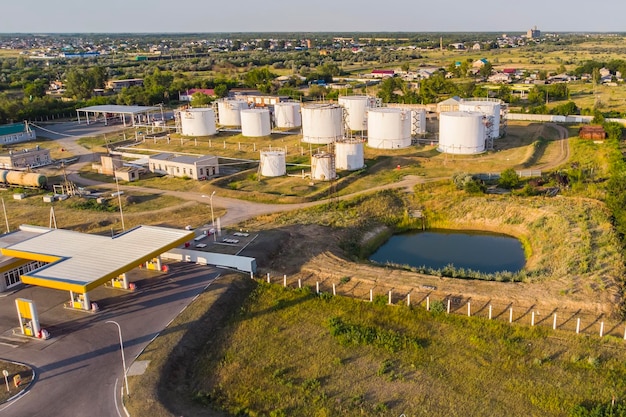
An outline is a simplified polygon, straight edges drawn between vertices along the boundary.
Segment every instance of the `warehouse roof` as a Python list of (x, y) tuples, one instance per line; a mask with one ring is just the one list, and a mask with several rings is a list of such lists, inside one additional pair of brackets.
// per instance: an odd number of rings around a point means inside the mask
[(27, 226), (19, 226), (22, 232), (32, 233), (23, 240), (0, 249), (1, 253), (6, 256), (44, 262), (48, 264), (21, 277), (24, 283), (62, 290), (66, 290), (83, 293), (91, 290), (172, 248), (180, 245), (194, 236), (194, 232), (153, 226), (139, 226), (113, 237), (85, 234), (67, 230)]
[(14, 123), (16, 124), (12, 124), (4, 125), (0, 126), (0, 136), (10, 135), (15, 134), (21, 133), (26, 131), (26, 127), (24, 123)]

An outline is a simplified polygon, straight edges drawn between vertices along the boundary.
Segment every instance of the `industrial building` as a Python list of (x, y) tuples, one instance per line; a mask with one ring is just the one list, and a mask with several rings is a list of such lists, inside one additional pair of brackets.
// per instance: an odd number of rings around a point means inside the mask
[(27, 121), (23, 123), (17, 123), (5, 125), (0, 126), (0, 145), (4, 145), (29, 141), (36, 139), (36, 134), (30, 127)]
[(197, 180), (205, 179), (219, 174), (218, 156), (203, 156), (179, 155), (168, 153), (159, 153), (161, 154), (151, 155), (148, 160), (148, 166), (150, 172), (182, 178), (191, 178)]
[(9, 169), (21, 169), (37, 167), (48, 165), (52, 162), (49, 149), (43, 148), (36, 146), (35, 148), (19, 150), (9, 150), (9, 152), (4, 154), (0, 154), (0, 168)]

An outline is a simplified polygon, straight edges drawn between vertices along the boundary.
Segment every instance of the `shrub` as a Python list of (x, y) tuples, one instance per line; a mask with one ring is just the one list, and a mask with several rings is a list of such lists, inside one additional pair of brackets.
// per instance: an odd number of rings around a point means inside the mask
[(438, 314), (442, 313), (446, 311), (446, 308), (442, 300), (434, 300), (430, 305), (430, 311), (434, 313), (434, 314)]

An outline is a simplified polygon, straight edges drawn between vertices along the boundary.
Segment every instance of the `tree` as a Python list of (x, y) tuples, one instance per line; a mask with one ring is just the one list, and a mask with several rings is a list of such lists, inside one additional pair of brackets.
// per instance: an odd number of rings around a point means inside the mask
[(594, 68), (592, 72), (592, 80), (595, 85), (599, 85), (601, 82), (601, 76), (600, 72), (598, 68)]
[(489, 62), (487, 62), (480, 68), (479, 73), (481, 76), (486, 78), (490, 76), (492, 72), (493, 67), (491, 63)]
[(212, 97), (208, 95), (201, 92), (197, 92), (192, 95), (191, 103), (192, 107), (200, 107), (205, 106), (211, 103), (212, 103), (213, 99)]
[(77, 68), (71, 68), (67, 73), (65, 85), (66, 87), (66, 95), (75, 99), (82, 100), (90, 98), (96, 85), (95, 80), (92, 76), (90, 76), (88, 71), (83, 71)]
[(46, 90), (46, 83), (42, 80), (36, 80), (35, 82), (29, 83), (25, 85), (24, 90), (24, 96), (30, 100), (34, 98), (40, 98), (45, 96)]
[(214, 95), (220, 98), (226, 97), (228, 94), (228, 86), (225, 84), (217, 84), (214, 88)]
[(498, 181), (498, 185), (503, 188), (510, 189), (514, 188), (518, 186), (520, 182), (520, 178), (513, 168), (509, 168), (502, 172)]

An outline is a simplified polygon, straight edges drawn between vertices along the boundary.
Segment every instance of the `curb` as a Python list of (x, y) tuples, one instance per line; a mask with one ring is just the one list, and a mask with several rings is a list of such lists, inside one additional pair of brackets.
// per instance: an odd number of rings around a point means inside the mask
[(31, 372), (31, 379), (29, 383), (18, 393), (4, 401), (3, 403), (11, 402), (17, 399), (29, 391), (32, 385), (35, 381), (37, 375), (34, 368), (24, 363), (14, 361), (10, 360), (0, 359), (0, 360), (17, 365), (27, 367)]

